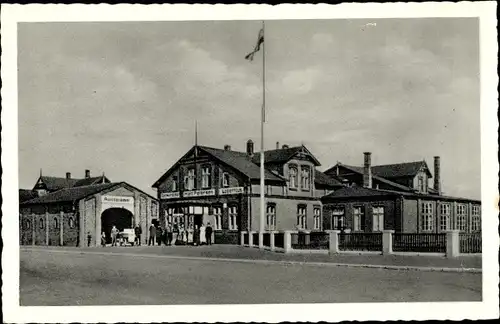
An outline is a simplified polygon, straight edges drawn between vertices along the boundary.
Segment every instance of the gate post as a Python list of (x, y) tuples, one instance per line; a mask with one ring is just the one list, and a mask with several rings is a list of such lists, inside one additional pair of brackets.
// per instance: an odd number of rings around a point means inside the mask
[(338, 234), (341, 232), (338, 230), (326, 230), (325, 233), (326, 231), (329, 235), (329, 254), (338, 254), (339, 252), (339, 238)]
[(453, 258), (458, 257), (460, 253), (460, 249), (459, 230), (450, 230), (446, 232), (446, 257), (449, 258)]
[(392, 245), (392, 234), (396, 231), (392, 230), (383, 230), (382, 237), (382, 254), (387, 255), (393, 254)]

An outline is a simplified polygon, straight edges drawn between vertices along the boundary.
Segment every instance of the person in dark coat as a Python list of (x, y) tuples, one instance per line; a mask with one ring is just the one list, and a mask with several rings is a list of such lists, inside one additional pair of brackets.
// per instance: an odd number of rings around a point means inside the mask
[(165, 244), (168, 246), (172, 245), (172, 231), (173, 231), (171, 223), (166, 226), (165, 232), (166, 238)]
[(198, 246), (199, 244), (199, 233), (200, 235), (199, 229), (197, 225), (195, 225), (193, 233), (193, 244), (194, 246)]
[(160, 226), (158, 226), (156, 233), (156, 241), (159, 247), (160, 245), (161, 247), (161, 244), (163, 236), (163, 228)]
[(149, 237), (148, 246), (155, 245), (156, 233), (156, 227), (153, 225), (151, 225), (149, 229)]
[(134, 243), (139, 246), (140, 244), (141, 246), (141, 232), (142, 232), (140, 227), (138, 226), (137, 225), (134, 229), (135, 239)]
[(205, 236), (207, 245), (212, 245), (212, 234), (213, 230), (210, 224), (210, 222), (208, 222), (205, 231)]

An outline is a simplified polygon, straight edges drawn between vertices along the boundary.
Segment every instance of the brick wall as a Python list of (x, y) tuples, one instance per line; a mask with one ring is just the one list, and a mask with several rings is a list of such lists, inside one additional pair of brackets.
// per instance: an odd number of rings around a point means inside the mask
[[(63, 228), (63, 238), (65, 246), (78, 246), (79, 240), (79, 217), (77, 213), (72, 212), (70, 213), (65, 213), (63, 216), (63, 220), (62, 224)], [(73, 223), (74, 227), (70, 226), (70, 220), (73, 219)]]
[(32, 216), (29, 214), (25, 214), (27, 215), (20, 214), (20, 244), (23, 245), (32, 245), (33, 231)]

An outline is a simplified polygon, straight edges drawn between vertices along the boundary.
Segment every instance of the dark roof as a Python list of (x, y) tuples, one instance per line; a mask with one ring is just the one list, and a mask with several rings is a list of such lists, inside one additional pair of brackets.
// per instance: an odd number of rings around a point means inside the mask
[(393, 178), (415, 176), (424, 166), (428, 174), (428, 177), (431, 178), (432, 176), (427, 165), (425, 161), (418, 161), (416, 162), (412, 162), (393, 164), (384, 165), (372, 166), (372, 174), (385, 178)]
[(446, 196), (442, 196), (433, 194), (425, 194), (408, 192), (404, 192), (389, 190), (380, 189), (366, 188), (359, 186), (353, 186), (351, 187), (345, 187), (341, 189), (335, 191), (321, 198), (323, 202), (328, 202), (328, 200), (347, 200), (350, 198), (357, 198), (378, 197), (383, 196), (390, 197), (401, 196), (407, 198), (412, 198), (432, 200), (458, 201), (478, 203), (481, 203), (480, 200), (466, 198)]
[(109, 179), (108, 179), (104, 176), (99, 176), (97, 177), (93, 177), (81, 179), (77, 180), (74, 184), (73, 187), (86, 186), (94, 184), (101, 184), (104, 178), (105, 183), (110, 183)]
[(60, 202), (70, 202), (74, 201), (79, 200), (88, 196), (113, 187), (118, 185), (122, 183), (108, 183), (106, 184), (101, 184), (86, 186), (75, 187), (62, 189), (48, 194), (43, 196), (38, 197), (28, 201), (26, 201), (21, 205), (27, 205), (40, 204)]
[[(398, 189), (406, 191), (413, 191), (413, 189), (409, 187), (400, 184), (389, 180), (379, 176), (372, 173), (372, 179), (376, 180), (389, 185)], [(363, 167), (351, 166), (346, 165), (344, 164), (338, 163), (339, 166), (346, 168), (354, 172), (361, 174), (364, 172)]]
[[(260, 179), (260, 166), (254, 163), (247, 154), (248, 153), (220, 149), (202, 146), (199, 146), (200, 149), (204, 151), (213, 156), (222, 162), (242, 173), (248, 177), (253, 180)], [(265, 172), (265, 180), (277, 181), (281, 182), (286, 181), (278, 175), (273, 174), (273, 173), (266, 169)]]
[(323, 197), (325, 200), (332, 199), (339, 199), (367, 197), (380, 196), (393, 196), (399, 194), (396, 192), (392, 192), (384, 190), (375, 189), (358, 186), (352, 186), (350, 187), (345, 187), (341, 189), (335, 191)]
[(315, 184), (318, 185), (334, 187), (340, 187), (344, 185), (341, 182), (336, 179), (329, 176), (320, 171), (316, 170), (315, 171)]
[(79, 179), (68, 179), (63, 177), (41, 176), (40, 178), (46, 186), (47, 190), (52, 191), (58, 190), (60, 189), (72, 187), (78, 180)]
[(19, 203), (33, 199), (39, 196), (37, 194), (35, 191), (31, 190), (23, 189), (19, 189)]
[[(264, 163), (285, 163), (291, 159), (295, 155), (302, 150), (304, 150), (309, 153), (313, 160), (318, 167), (320, 164), (318, 160), (303, 146), (298, 146), (296, 147), (284, 148), (264, 151)], [(255, 163), (260, 164), (260, 152), (256, 152), (251, 160)]]

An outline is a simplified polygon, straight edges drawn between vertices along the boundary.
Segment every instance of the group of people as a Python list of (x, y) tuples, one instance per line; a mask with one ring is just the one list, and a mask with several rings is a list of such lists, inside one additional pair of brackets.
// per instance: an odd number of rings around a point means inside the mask
[[(186, 245), (191, 244), (195, 246), (204, 245), (212, 245), (212, 236), (213, 230), (209, 222), (205, 227), (202, 223), (199, 227), (195, 224), (193, 232), (188, 231), (183, 225), (173, 224), (167, 224), (165, 228), (159, 226), (151, 225), (149, 231), (148, 246), (165, 244), (166, 246), (177, 245)], [(119, 244), (118, 239), (119, 231), (114, 224), (111, 230), (111, 246), (116, 246)], [(141, 240), (142, 230), (140, 226), (136, 226), (134, 229), (135, 238), (134, 245), (141, 246)], [(101, 239), (101, 245), (106, 247), (106, 236), (105, 232), (102, 232)], [(90, 237), (89, 239), (89, 247), (90, 245)]]
[(207, 245), (212, 245), (212, 236), (213, 230), (209, 222), (206, 227), (202, 224), (199, 228), (196, 224), (191, 234), (183, 225), (173, 224), (167, 224), (165, 228), (159, 226), (151, 225), (149, 229), (149, 233), (148, 246), (165, 244), (166, 246), (177, 245), (183, 245), (192, 244), (195, 246), (206, 244)]

